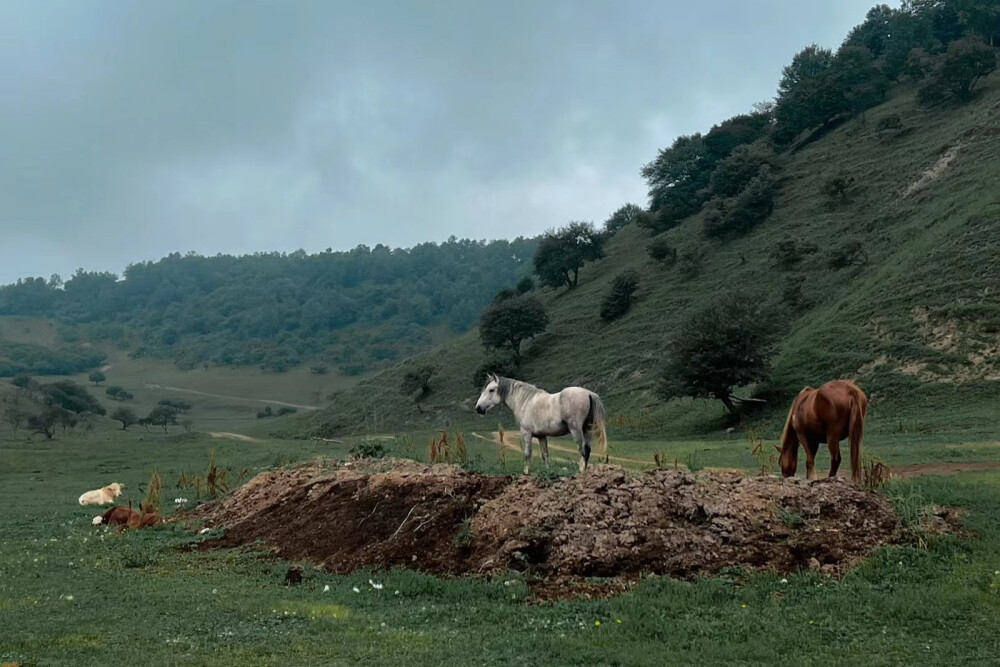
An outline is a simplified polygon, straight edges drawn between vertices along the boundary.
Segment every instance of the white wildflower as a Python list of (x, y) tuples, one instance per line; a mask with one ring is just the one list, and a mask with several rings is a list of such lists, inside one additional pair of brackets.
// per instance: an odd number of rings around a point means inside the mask
[(384, 586), (383, 584), (376, 583), (369, 579), (369, 584), (373, 589), (378, 590), (382, 590)]
[(208, 528), (203, 528), (203, 529), (199, 531), (199, 535), (202, 534), (204, 534), (210, 531), (212, 529)]
[(360, 593), (360, 589), (357, 587), (353, 587), (352, 590), (355, 593)]
[(330, 587), (329, 585), (325, 585), (323, 591), (325, 593), (330, 591)]

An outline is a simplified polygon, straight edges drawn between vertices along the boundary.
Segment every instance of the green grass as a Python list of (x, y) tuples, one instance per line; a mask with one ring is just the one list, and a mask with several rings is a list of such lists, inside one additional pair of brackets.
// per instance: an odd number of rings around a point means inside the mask
[[(675, 326), (688, 312), (720, 292), (738, 287), (753, 289), (764, 302), (779, 302), (788, 278), (802, 278), (804, 295), (815, 304), (778, 324), (782, 335), (770, 383), (784, 396), (837, 377), (854, 377), (869, 392), (873, 411), (887, 421), (905, 420), (925, 433), (990, 433), (1000, 390), (1000, 360), (994, 354), (998, 321), (993, 294), (1000, 281), (1000, 226), (1000, 191), (993, 185), (1000, 180), (1000, 145), (995, 108), (1000, 101), (1000, 71), (983, 81), (980, 97), (968, 106), (930, 111), (915, 106), (912, 90), (899, 86), (884, 104), (867, 112), (864, 125), (854, 120), (798, 152), (785, 156), (776, 208), (770, 218), (746, 236), (723, 244), (704, 241), (697, 214), (664, 236), (680, 250), (699, 243), (708, 249), (700, 277), (690, 279), (647, 258), (648, 233), (630, 224), (607, 243), (607, 257), (584, 267), (576, 289), (540, 292), (553, 320), (548, 330), (526, 345), (520, 377), (552, 391), (577, 383), (601, 393), (612, 416), (645, 417), (646, 428), (625, 430), (629, 437), (682, 437), (722, 430), (726, 421), (718, 403), (681, 401), (664, 404), (653, 393)], [(484, 354), (475, 330), (438, 349), (372, 377), (334, 399), (332, 408), (317, 416), (315, 427), (333, 432), (366, 432), (449, 423), (472, 424), (470, 408), (479, 390), (470, 381)], [(630, 313), (612, 323), (601, 323), (597, 312), (614, 276), (627, 268), (639, 273), (639, 287)], [(438, 365), (431, 395), (418, 407), (399, 392), (402, 375), (411, 365)], [(786, 237), (817, 244), (821, 251), (790, 271), (780, 270), (771, 259), (772, 248)], [(833, 271), (825, 259), (846, 237), (861, 238), (871, 262), (866, 266)], [(961, 144), (958, 156), (938, 179), (907, 198), (902, 193), (936, 162), (945, 148)], [(821, 190), (828, 177), (843, 170), (856, 178), (845, 202), (833, 203)], [(880, 118), (898, 114), (906, 131), (885, 133), (876, 130)], [(787, 405), (780, 395), (764, 414), (771, 419), (783, 418)], [(945, 334), (951, 325), (958, 334), (949, 340)]]
[[(1000, 573), (1000, 472), (969, 473), (947, 478), (922, 478), (894, 487), (913, 504), (936, 503), (966, 507), (974, 539), (932, 538), (928, 551), (909, 546), (883, 550), (839, 582), (806, 572), (783, 577), (737, 572), (692, 583), (653, 578), (643, 581), (632, 592), (607, 600), (533, 604), (519, 579), (480, 581), (440, 579), (405, 571), (332, 575), (307, 567), (305, 581), (299, 588), (282, 585), (288, 563), (248, 552), (192, 552), (179, 548), (198, 538), (175, 526), (118, 534), (89, 525), (97, 510), (76, 505), (78, 493), (114, 480), (126, 483), (126, 497), (138, 499), (153, 467), (165, 478), (165, 503), (194, 492), (173, 487), (181, 472), (202, 471), (211, 447), (221, 468), (258, 470), (316, 456), (343, 456), (351, 445), (265, 439), (253, 443), (214, 439), (202, 434), (163, 435), (106, 431), (86, 437), (58, 437), (52, 441), (0, 441), (0, 487), (5, 490), (0, 532), (0, 659), (29, 665), (180, 664), (190, 665), (409, 664), (849, 664), (880, 665), (992, 663), (1000, 656)], [(865, 450), (894, 464), (936, 460), (1000, 459), (1000, 447), (991, 442), (905, 435), (872, 436)], [(613, 443), (615, 454), (651, 461), (653, 448), (684, 460), (693, 453), (701, 466), (753, 467), (746, 441), (736, 437), (704, 441)], [(470, 460), (477, 469), (500, 472), (495, 446), (467, 437)], [(428, 433), (414, 433), (413, 455), (424, 458)], [(572, 459), (559, 453), (554, 464), (558, 475), (573, 471)], [(516, 472), (519, 455), (509, 452), (506, 472)], [(386, 442), (393, 454), (401, 455), (402, 439)], [(374, 591), (369, 578), (385, 587)]]

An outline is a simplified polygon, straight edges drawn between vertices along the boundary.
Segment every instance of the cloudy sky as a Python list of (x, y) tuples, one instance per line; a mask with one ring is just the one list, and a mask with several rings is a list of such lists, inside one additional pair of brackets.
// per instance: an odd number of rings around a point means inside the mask
[(698, 0), (543, 0), (258, 1), (254, 0), (6, 0), (0, 6), (0, 283), (29, 275), (69, 277), (76, 268), (121, 272), (128, 263), (192, 250), (200, 253), (347, 249), (360, 243), (402, 246), (450, 237), (492, 238), (531, 235), (575, 219), (602, 221), (623, 202), (646, 203), (639, 168), (678, 135), (700, 131), (773, 95), (781, 69), (798, 49), (812, 42), (835, 47), (875, 0)]

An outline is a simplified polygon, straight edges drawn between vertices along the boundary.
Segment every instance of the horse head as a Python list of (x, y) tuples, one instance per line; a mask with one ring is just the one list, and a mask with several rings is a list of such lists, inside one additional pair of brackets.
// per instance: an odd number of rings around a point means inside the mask
[(487, 375), (487, 382), (481, 393), (476, 405), (476, 410), (480, 415), (484, 415), (495, 406), (500, 404), (503, 400), (500, 387), (500, 378), (494, 374)]

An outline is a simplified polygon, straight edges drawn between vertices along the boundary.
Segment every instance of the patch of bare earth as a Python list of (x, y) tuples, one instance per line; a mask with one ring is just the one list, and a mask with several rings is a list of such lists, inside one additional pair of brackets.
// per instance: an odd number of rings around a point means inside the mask
[(925, 188), (931, 183), (939, 178), (948, 168), (958, 155), (960, 149), (960, 145), (954, 145), (944, 152), (933, 165), (922, 173), (919, 179), (906, 188), (903, 194), (904, 198), (909, 197)]
[(891, 470), (892, 476), (902, 478), (933, 475), (953, 475), (964, 472), (987, 471), (1000, 469), (1000, 461), (976, 461), (972, 462), (943, 462), (894, 466)]
[[(517, 570), (531, 576), (540, 597), (620, 592), (645, 574), (692, 578), (735, 566), (782, 572), (813, 568), (832, 574), (843, 572), (872, 549), (904, 539), (897, 516), (887, 499), (838, 479), (808, 482), (770, 477), (748, 477), (732, 472), (651, 471), (638, 476), (614, 465), (598, 466), (586, 474), (549, 482), (530, 477), (488, 476), (445, 465), (426, 465), (410, 461), (385, 460), (327, 464), (318, 462), (260, 474), (230, 496), (197, 509), (190, 517), (226, 531), (222, 538), (204, 543), (203, 548), (247, 546), (261, 540), (284, 559), (310, 559), (331, 572), (347, 573), (360, 568), (404, 567), (440, 575), (494, 576)], [(593, 584), (592, 577), (610, 578), (606, 583)]]

